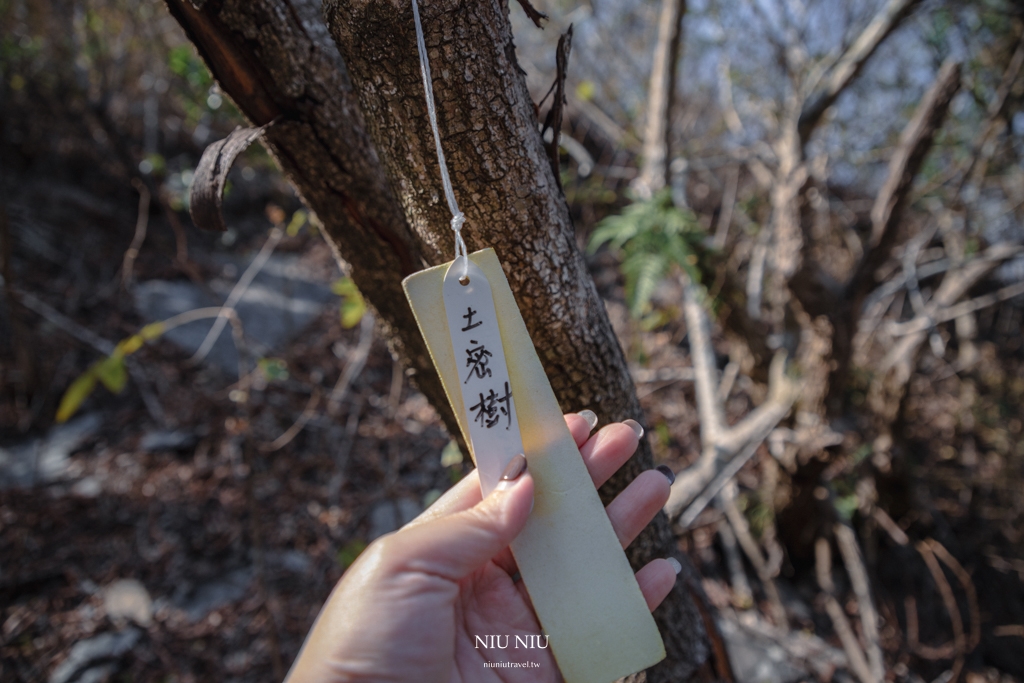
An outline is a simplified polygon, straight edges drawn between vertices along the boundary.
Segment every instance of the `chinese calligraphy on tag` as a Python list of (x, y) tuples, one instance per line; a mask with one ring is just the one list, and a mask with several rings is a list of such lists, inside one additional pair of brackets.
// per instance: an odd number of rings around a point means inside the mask
[[(504, 382), (496, 387), (489, 383), (482, 387), (471, 387), (478, 397), (478, 402), (469, 409), (472, 420), (488, 430), (503, 423), (506, 430), (510, 429), (512, 417), (512, 397), (508, 381)], [(469, 369), (462, 384), (467, 385), (473, 380), (475, 386), (478, 380), (487, 380), (496, 379), (501, 381), (501, 377), (495, 378), (490, 365), (494, 355), (484, 343), (475, 338), (470, 338), (463, 351), (465, 360), (464, 367)], [(467, 332), (484, 325), (485, 321), (481, 319), (475, 319), (479, 312), (468, 305), (465, 314), (460, 317), (466, 321), (466, 326), (460, 328), (460, 332)], [(481, 333), (489, 330), (483, 328), (472, 336), (482, 338)], [(486, 321), (492, 325), (493, 321)]]

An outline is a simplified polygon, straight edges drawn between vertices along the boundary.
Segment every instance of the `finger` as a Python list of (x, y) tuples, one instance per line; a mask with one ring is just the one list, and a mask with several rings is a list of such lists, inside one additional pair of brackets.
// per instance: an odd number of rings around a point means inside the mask
[(669, 594), (674, 586), (678, 573), (682, 568), (674, 558), (653, 560), (636, 573), (636, 579), (649, 608), (653, 612)]
[(577, 413), (572, 413), (563, 415), (569, 429), (572, 434), (578, 448), (582, 447), (586, 443), (598, 421), (597, 415), (592, 411), (588, 410), (584, 410)]
[(479, 481), (478, 471), (474, 469), (453, 486), (440, 497), (426, 510), (410, 522), (407, 526), (414, 526), (425, 522), (469, 509), (478, 504), (482, 499)]
[[(411, 571), (442, 577), (454, 582), (461, 580), (500, 553), (525, 526), (533, 501), (534, 485), (532, 477), (525, 471), (526, 459), (516, 455), (506, 474), (510, 479), (501, 482), (495, 490), (477, 505), (469, 509), (404, 528), (395, 535), (389, 554), (388, 561), (395, 572)], [(514, 472), (512, 464), (522, 465), (520, 470)]]
[(635, 451), (643, 431), (639, 424), (633, 422), (635, 429), (625, 423), (612, 423), (603, 428), (580, 448), (580, 452), (586, 464), (595, 486), (599, 488), (629, 459)]
[(671, 485), (667, 477), (659, 470), (648, 470), (638, 475), (606, 508), (609, 519), (623, 548), (627, 547), (663, 507), (669, 498)]

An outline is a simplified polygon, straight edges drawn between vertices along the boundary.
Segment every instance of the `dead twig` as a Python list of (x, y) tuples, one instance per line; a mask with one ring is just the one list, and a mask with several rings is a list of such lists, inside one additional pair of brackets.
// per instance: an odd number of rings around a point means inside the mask
[(356, 347), (347, 357), (345, 367), (329, 397), (326, 411), (328, 416), (332, 418), (337, 416), (341, 405), (352, 383), (362, 371), (372, 345), (374, 333), (374, 321), (372, 316), (364, 314), (361, 323), (359, 340)]
[(916, 546), (930, 572), (937, 587), (944, 605), (952, 623), (953, 635), (954, 674), (951, 681), (955, 681), (963, 667), (965, 655), (967, 651), (967, 643), (964, 631), (962, 618), (953, 591), (942, 570), (929, 543), (919, 542)]
[(981, 633), (981, 618), (976, 589), (970, 575), (953, 555), (940, 543), (934, 539), (929, 539), (925, 541), (930, 547), (933, 553), (954, 573), (964, 589), (967, 598), (970, 621), (970, 633), (967, 644), (969, 653), (980, 643)]
[(124, 254), (121, 271), (121, 286), (126, 289), (130, 286), (133, 276), (134, 263), (146, 238), (148, 225), (151, 194), (145, 184), (137, 178), (132, 178), (132, 184), (139, 193), (139, 201), (137, 219), (134, 235), (129, 247)]
[(865, 648), (871, 673), (876, 681), (884, 681), (885, 673), (883, 656), (879, 638), (878, 618), (870, 592), (868, 577), (854, 531), (846, 524), (838, 524), (833, 528), (839, 550), (857, 600), (862, 627), (862, 631), (866, 644)]
[(187, 363), (191, 365), (197, 365), (207, 356), (229, 320), (229, 311), (233, 312), (236, 306), (255, 278), (265, 265), (284, 235), (284, 231), (278, 227), (274, 227), (271, 231), (263, 246), (231, 291), (221, 308), (222, 314), (218, 316), (201, 345)]
[(834, 594), (835, 590), (831, 575), (831, 549), (827, 539), (819, 537), (815, 543), (816, 574), (819, 586), (823, 592), (825, 608), (846, 654), (850, 670), (864, 683), (881, 683), (881, 679), (876, 679), (872, 673), (865, 655), (846, 615)]
[(319, 387), (314, 387), (306, 406), (301, 414), (287, 430), (272, 442), (259, 444), (259, 450), (265, 453), (273, 452), (281, 449), (293, 440), (302, 430), (305, 426), (316, 414), (316, 410), (322, 395)]
[(573, 35), (573, 28), (571, 24), (566, 32), (560, 36), (556, 50), (556, 77), (549, 91), (537, 106), (541, 106), (550, 94), (554, 96), (540, 131), (544, 140), (546, 131), (551, 130), (551, 140), (544, 143), (551, 169), (560, 190), (562, 189), (559, 153), (559, 147), (564, 109), (566, 104), (565, 87), (568, 63)]
[(858, 74), (866, 62), (885, 39), (902, 21), (919, 0), (890, 0), (878, 13), (833, 65), (817, 82), (808, 85), (818, 86), (813, 94), (808, 96), (800, 114), (799, 123), (802, 138), (806, 140), (818, 123), (825, 112)]
[(774, 581), (775, 574), (769, 567), (758, 544), (753, 537), (746, 519), (737, 507), (735, 499), (736, 483), (730, 483), (719, 495), (720, 506), (740, 546), (754, 567), (763, 586), (770, 605), (770, 614), (775, 626), (783, 630), (788, 630), (789, 626), (787, 615)]

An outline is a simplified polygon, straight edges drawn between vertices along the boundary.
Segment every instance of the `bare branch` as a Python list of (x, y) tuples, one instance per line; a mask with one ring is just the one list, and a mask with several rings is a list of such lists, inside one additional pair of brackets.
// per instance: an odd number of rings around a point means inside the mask
[(716, 399), (718, 380), (717, 366), (711, 341), (710, 324), (706, 311), (699, 299), (700, 295), (696, 286), (687, 278), (684, 288), (684, 299), (683, 310), (687, 326), (694, 374), (698, 408), (700, 418), (701, 438), (706, 451), (709, 443), (717, 444), (725, 424), (723, 407)]
[(825, 606), (827, 612), (846, 653), (850, 670), (864, 683), (881, 683), (881, 679), (875, 680), (862, 649), (844, 611), (834, 595), (835, 588), (831, 576), (831, 549), (827, 540), (819, 537), (815, 544), (816, 571), (818, 583), (824, 594)]
[(890, 0), (853, 42), (827, 73), (822, 76), (824, 83), (817, 88), (816, 92), (807, 98), (799, 117), (799, 127), (801, 140), (806, 140), (817, 125), (825, 112), (858, 74), (866, 62), (878, 47), (899, 25), (920, 0)]
[(675, 91), (677, 67), (682, 41), (682, 22), (687, 9), (686, 0), (662, 0), (657, 41), (655, 48), (648, 92), (648, 104), (642, 156), (643, 164), (640, 174), (631, 185), (640, 198), (648, 198), (667, 184), (669, 150), (670, 120)]
[(918, 106), (914, 116), (904, 128), (896, 151), (891, 158), (887, 178), (877, 197), (871, 213), (872, 232), (865, 249), (865, 255), (852, 281), (854, 292), (863, 291), (873, 284), (874, 272), (888, 256), (896, 237), (911, 186), (919, 171), (922, 163), (934, 140), (935, 135), (945, 118), (950, 102), (960, 85), (960, 64), (947, 60), (940, 69), (935, 81)]
[(834, 528), (835, 537), (855, 595), (857, 599), (863, 634), (866, 644), (866, 650), (871, 673), (876, 681), (883, 681), (885, 676), (883, 655), (879, 640), (878, 617), (871, 598), (868, 579), (854, 531), (846, 524), (837, 524)]

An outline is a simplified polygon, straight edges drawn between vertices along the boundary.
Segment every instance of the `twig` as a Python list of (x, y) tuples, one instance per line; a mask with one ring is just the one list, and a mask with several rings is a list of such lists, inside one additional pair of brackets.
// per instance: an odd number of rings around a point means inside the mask
[(517, 0), (528, 17), (538, 28), (542, 28), (542, 20), (547, 20), (548, 16), (534, 8), (528, 0)]
[(132, 184), (139, 193), (139, 200), (137, 220), (134, 235), (129, 247), (123, 256), (121, 284), (125, 289), (129, 287), (133, 278), (133, 271), (134, 263), (145, 240), (147, 233), (150, 203), (151, 196), (149, 190), (144, 183), (137, 178), (132, 178)]
[(893, 541), (900, 545), (909, 545), (910, 539), (900, 526), (882, 509), (878, 507), (873, 507), (871, 514), (876, 523), (889, 534)]
[(345, 367), (330, 395), (327, 406), (327, 415), (333, 418), (337, 415), (341, 405), (352, 383), (362, 371), (372, 345), (374, 332), (374, 321), (372, 315), (364, 314), (361, 323), (359, 340), (355, 349), (349, 356)]
[(816, 574), (819, 586), (823, 592), (825, 607), (846, 654), (850, 669), (863, 683), (881, 683), (881, 679), (875, 679), (871, 671), (864, 653), (844, 611), (833, 594), (835, 590), (831, 575), (831, 549), (827, 539), (819, 537), (815, 543)]
[(556, 52), (556, 77), (548, 93), (554, 96), (540, 132), (543, 139), (546, 130), (550, 129), (552, 133), (551, 141), (545, 143), (548, 159), (557, 185), (561, 190), (561, 178), (559, 152), (559, 145), (564, 109), (566, 104), (565, 87), (568, 64), (573, 34), (573, 28), (571, 24), (566, 32), (559, 37)]
[(934, 539), (929, 539), (925, 541), (930, 547), (932, 551), (957, 577), (964, 589), (967, 596), (970, 621), (970, 635), (968, 641), (968, 652), (974, 649), (980, 643), (981, 633), (981, 619), (976, 590), (969, 574), (954, 556), (940, 543)]
[[(8, 288), (22, 305), (45, 319), (78, 341), (85, 344), (105, 356), (109, 356), (114, 352), (116, 345), (70, 319), (53, 308), (29, 292)], [(148, 413), (155, 422), (161, 425), (168, 425), (168, 418), (148, 380), (139, 366), (126, 357), (125, 366), (134, 381)]]
[(890, 159), (887, 177), (877, 196), (871, 212), (872, 230), (865, 246), (865, 252), (851, 281), (851, 289), (856, 295), (873, 288), (876, 270), (888, 257), (897, 236), (897, 230), (908, 202), (909, 192), (927, 153), (932, 147), (936, 133), (943, 123), (953, 97), (960, 85), (960, 64), (948, 59), (940, 69), (934, 82), (922, 99), (912, 118), (903, 129), (897, 148)]
[(868, 578), (854, 532), (850, 527), (844, 524), (837, 524), (834, 528), (835, 537), (855, 595), (857, 600), (870, 671), (876, 681), (882, 681), (885, 676), (884, 662), (879, 639), (877, 614), (870, 593)]
[(936, 313), (930, 315), (926, 312), (905, 323), (890, 323), (888, 331), (892, 336), (901, 336), (921, 332), (943, 323), (1024, 294), (1024, 282), (1019, 282), (1005, 287), (993, 293), (982, 295), (970, 300), (943, 309)]
[(293, 440), (302, 430), (305, 426), (315, 415), (321, 396), (321, 392), (319, 387), (314, 387), (306, 406), (301, 414), (289, 428), (272, 442), (260, 444), (258, 447), (261, 452), (268, 453), (276, 451), (282, 448)]
[(727, 174), (726, 183), (722, 199), (718, 226), (712, 243), (715, 248), (721, 250), (725, 247), (728, 237), (728, 232), (731, 225), (737, 195), (739, 176), (739, 167), (732, 167)]
[(720, 505), (741, 547), (755, 569), (763, 586), (770, 605), (770, 613), (775, 626), (785, 631), (789, 628), (788, 620), (783, 603), (774, 582), (774, 575), (766, 562), (759, 546), (752, 536), (746, 519), (736, 506), (735, 497), (735, 482), (725, 487), (719, 496)]
[(219, 337), (228, 321), (228, 311), (233, 311), (238, 302), (244, 295), (252, 281), (262, 269), (283, 237), (285, 232), (278, 227), (274, 227), (271, 231), (263, 246), (236, 284), (221, 308), (222, 312), (211, 327), (203, 342), (194, 354), (187, 362), (192, 365), (200, 363), (208, 354)]
[(865, 63), (891, 32), (898, 26), (918, 0), (890, 0), (846, 50), (822, 79), (824, 83), (815, 94), (808, 97), (800, 114), (799, 123), (802, 138), (806, 140), (817, 125), (824, 113), (833, 103), (859, 72)]
[(754, 604), (752, 591), (743, 566), (743, 562), (737, 544), (737, 539), (732, 527), (727, 520), (722, 520), (716, 526), (723, 550), (734, 596), (733, 603), (737, 608), (745, 610), (750, 609)]
[(953, 631), (953, 644), (955, 659), (953, 680), (955, 681), (964, 663), (964, 657), (967, 651), (967, 643), (959, 608), (952, 590), (929, 544), (925, 542), (919, 542), (916, 546), (931, 574), (936, 584), (944, 605), (951, 620)]
[(999, 637), (1014, 636), (1024, 638), (1024, 625), (1002, 625), (993, 627), (993, 635)]
[[(724, 463), (717, 459), (712, 464), (718, 466), (711, 470), (715, 473), (710, 477), (700, 477), (701, 472), (695, 467), (685, 471), (680, 475), (691, 475), (686, 477), (688, 484), (692, 476), (696, 484), (706, 478), (710, 478), (709, 482), (693, 499), (679, 517), (678, 523), (681, 528), (688, 528), (708, 505), (731, 480), (755, 453), (764, 439), (755, 441), (751, 440), (740, 454), (734, 456)], [(685, 491), (691, 486), (678, 488), (670, 494), (670, 498), (665, 510), (670, 510), (674, 503), (672, 496), (678, 491)]]

